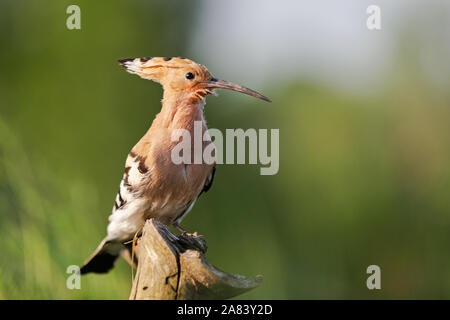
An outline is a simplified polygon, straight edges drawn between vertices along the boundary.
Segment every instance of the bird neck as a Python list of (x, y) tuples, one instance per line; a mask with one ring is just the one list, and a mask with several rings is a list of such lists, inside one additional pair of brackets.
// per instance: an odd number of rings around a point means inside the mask
[(170, 129), (186, 129), (190, 131), (194, 125), (194, 121), (201, 121), (205, 123), (203, 115), (203, 111), (205, 103), (205, 98), (199, 99), (186, 92), (180, 91), (173, 91), (165, 90), (163, 96), (161, 112), (157, 115), (158, 125)]

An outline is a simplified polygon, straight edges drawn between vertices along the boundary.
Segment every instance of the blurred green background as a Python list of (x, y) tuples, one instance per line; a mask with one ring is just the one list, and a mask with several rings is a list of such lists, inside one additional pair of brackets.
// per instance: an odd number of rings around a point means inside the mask
[[(447, 82), (442, 86), (430, 80), (419, 53), (424, 48), (446, 53), (450, 50), (448, 34), (449, 20), (438, 1), (424, 14), (427, 30), (418, 25), (404, 25), (391, 43), (394, 57), (383, 78), (375, 87), (353, 90), (304, 74), (293, 67), (289, 77), (272, 76), (273, 69), (287, 61), (272, 59), (259, 67), (270, 66), (263, 81), (252, 83), (252, 61), (240, 47), (224, 47), (220, 60), (207, 54), (209, 45), (220, 46), (229, 26), (223, 25), (223, 35), (192, 41), (205, 12), (205, 1), (62, 1), (23, 1), (1, 0), (0, 5), (0, 229), (2, 247), (0, 255), (0, 299), (127, 299), (131, 286), (131, 269), (122, 259), (108, 275), (89, 275), (82, 278), (82, 290), (68, 290), (66, 268), (83, 262), (102, 239), (121, 177), (127, 153), (145, 132), (159, 109), (162, 91), (159, 85), (125, 73), (116, 62), (117, 58), (152, 56), (185, 56), (206, 65), (215, 76), (247, 85), (270, 97), (274, 103), (267, 104), (236, 93), (221, 92), (219, 97), (209, 97), (205, 112), (209, 126), (215, 128), (280, 128), (280, 170), (276, 176), (259, 176), (259, 165), (219, 165), (212, 190), (199, 201), (183, 223), (187, 230), (196, 230), (207, 238), (209, 248), (208, 259), (223, 270), (248, 276), (263, 274), (262, 286), (238, 298), (261, 299), (309, 299), (450, 298), (450, 292), (450, 125), (450, 98)], [(366, 267), (372, 264), (380, 265), (382, 273), (382, 290), (369, 291), (366, 286)], [(70, 31), (66, 28), (66, 9), (71, 3), (81, 6), (82, 29)], [(434, 60), (432, 64), (442, 71), (449, 70), (448, 54)], [(285, 39), (280, 52), (302, 44)], [(258, 31), (250, 29), (243, 33), (243, 42), (250, 41)], [(269, 11), (257, 18), (276, 27)], [(227, 75), (219, 74), (221, 60), (227, 59)], [(331, 42), (326, 55), (333, 56), (336, 44)], [(235, 60), (249, 66), (246, 70), (232, 65)], [(360, 29), (364, 29), (365, 11), (362, 5)], [(250, 74), (243, 83), (238, 72)], [(424, 33), (428, 43), (421, 43), (419, 33)], [(390, 15), (387, 11), (385, 22), (389, 26)]]

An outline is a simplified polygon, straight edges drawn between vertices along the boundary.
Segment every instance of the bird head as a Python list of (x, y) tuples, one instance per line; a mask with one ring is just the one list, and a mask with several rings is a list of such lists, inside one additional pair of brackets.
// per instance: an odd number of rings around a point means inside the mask
[(191, 60), (178, 57), (171, 58), (163, 57), (156, 57), (152, 58), (144, 58), (122, 59), (118, 62), (130, 73), (139, 75), (142, 78), (152, 80), (161, 84), (166, 92), (166, 89), (172, 93), (187, 94), (196, 99), (202, 99), (209, 94), (214, 94), (214, 89), (225, 89), (239, 92), (270, 102), (271, 100), (255, 91), (234, 83), (214, 78), (205, 66), (198, 64)]

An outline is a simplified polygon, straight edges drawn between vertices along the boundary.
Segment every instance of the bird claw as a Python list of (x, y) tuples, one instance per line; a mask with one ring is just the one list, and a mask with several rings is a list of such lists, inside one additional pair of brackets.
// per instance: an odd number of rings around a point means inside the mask
[(180, 235), (187, 237), (203, 238), (203, 235), (199, 235), (198, 232), (190, 233), (186, 231), (185, 231)]
[(199, 238), (203, 238), (203, 236), (198, 234), (197, 232), (192, 233), (188, 232), (184, 229), (177, 223), (176, 222), (172, 224), (177, 230), (181, 232), (181, 236), (190, 237)]

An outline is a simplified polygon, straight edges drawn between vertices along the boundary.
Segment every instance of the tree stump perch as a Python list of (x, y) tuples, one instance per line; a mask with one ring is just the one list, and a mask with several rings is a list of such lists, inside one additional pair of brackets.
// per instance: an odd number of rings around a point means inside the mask
[(205, 240), (201, 237), (177, 235), (173, 234), (167, 227), (154, 219), (146, 220), (143, 230), (142, 236), (138, 241), (136, 247), (136, 255), (138, 259), (138, 265), (130, 295), (130, 300), (144, 300), (148, 299), (169, 300), (204, 299), (228, 299), (257, 287), (262, 282), (262, 276), (257, 276), (253, 278), (248, 278), (238, 275), (229, 274), (216, 268), (207, 261), (205, 254), (207, 248)]

